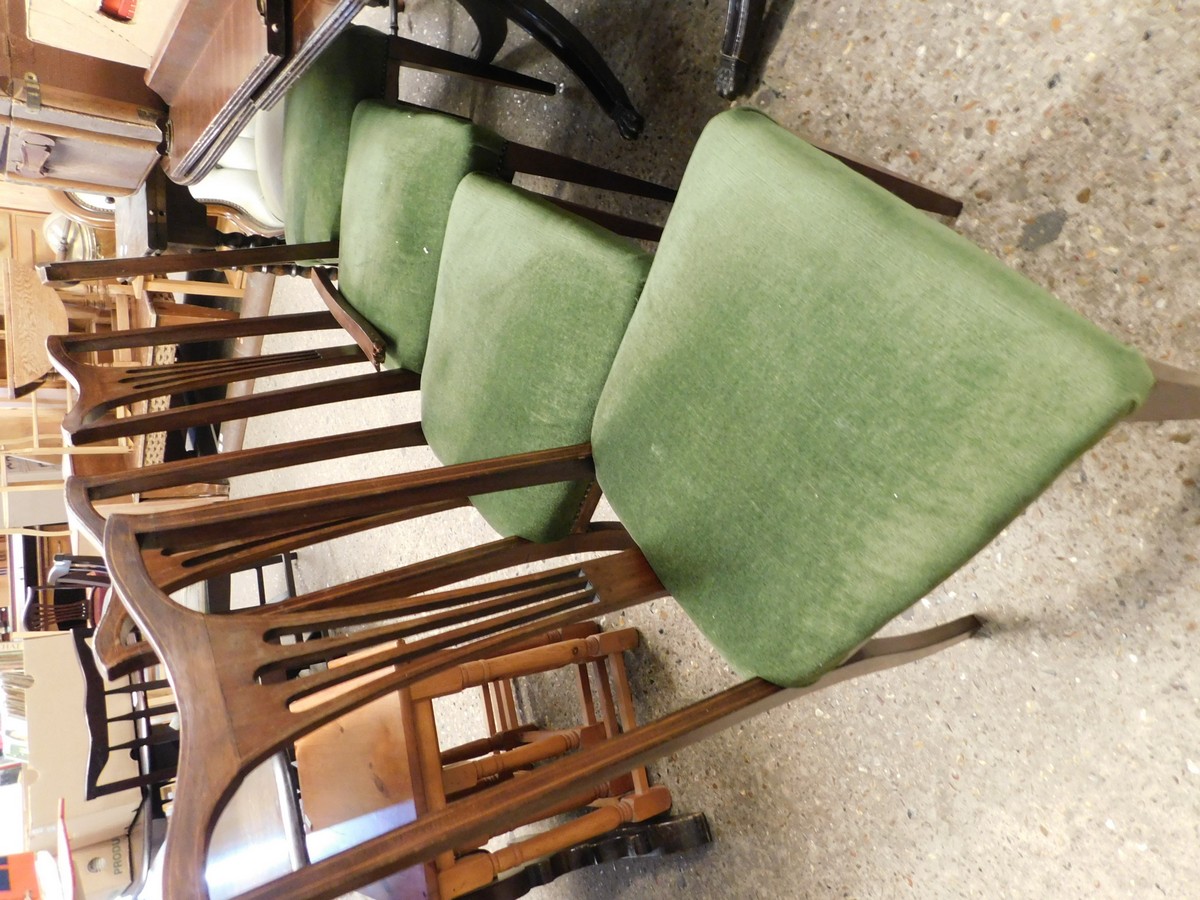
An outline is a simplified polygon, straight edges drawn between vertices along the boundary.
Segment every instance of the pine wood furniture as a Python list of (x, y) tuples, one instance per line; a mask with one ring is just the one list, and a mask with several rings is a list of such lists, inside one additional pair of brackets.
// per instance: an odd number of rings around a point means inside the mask
[[(521, 777), (539, 763), (611, 737), (634, 726), (632, 699), (624, 669), (623, 652), (635, 647), (639, 638), (633, 628), (604, 633), (592, 622), (542, 636), (509, 654), (463, 665), (413, 687), (383, 696), (298, 740), (295, 749), (304, 813), (313, 830), (308, 839), (311, 858), (320, 859), (428, 814), (456, 798), (470, 796), (491, 783)], [(510, 870), (668, 811), (672, 801), (665, 787), (651, 787), (643, 768), (599, 788), (582, 791), (565, 809), (583, 809), (583, 815), (491, 851), (479, 849), (443, 854), (431, 864), (400, 872), (366, 889), (370, 896), (406, 896), (411, 893), (449, 900), (490, 884)], [(583, 721), (567, 730), (544, 731), (519, 721), (512, 686), (512, 680), (565, 667), (575, 668)], [(483, 689), (489, 726), (488, 737), (444, 751), (440, 750), (432, 699), (472, 689)], [(363, 676), (331, 690), (342, 693), (379, 676)], [(366, 654), (362, 651), (333, 661), (330, 667), (356, 663)], [(322, 702), (323, 693), (296, 702), (297, 711)]]

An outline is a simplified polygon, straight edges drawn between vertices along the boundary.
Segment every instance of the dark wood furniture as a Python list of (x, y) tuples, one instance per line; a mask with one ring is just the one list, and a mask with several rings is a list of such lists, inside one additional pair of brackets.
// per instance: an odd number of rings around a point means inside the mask
[[(549, 546), (506, 540), (320, 591), (268, 608), (217, 618), (187, 611), (172, 603), (165, 593), (186, 570), (220, 568), (239, 555), (307, 543), (345, 526), (349, 509), (362, 527), (465, 501), (473, 492), (522, 486), (537, 480), (577, 479), (591, 471), (587, 447), (574, 448), (382, 479), (363, 485), (311, 489), (264, 501), (261, 497), (194, 514), (114, 518), (107, 527), (106, 548), (119, 588), (139, 626), (163, 657), (176, 688), (183, 726), (178, 789), (165, 867), (166, 896), (192, 896), (210, 834), (229, 784), (254, 762), (357, 707), (474, 659), (495, 655), (550, 628), (564, 627), (666, 594), (620, 526), (598, 527)], [(248, 897), (291, 895), (330, 897), (546, 815), (575, 801), (586, 787), (608, 781), (637, 764), (778, 703), (861, 674), (916, 658), (969, 635), (979, 624), (972, 617), (914, 637), (872, 640), (841, 667), (808, 688), (787, 690), (754, 680), (656, 722), (625, 732), (418, 818), (413, 822), (248, 893)], [(610, 551), (611, 556), (463, 589), (454, 583), (529, 560), (582, 551)], [(271, 674), (369, 649), (369, 654), (294, 682), (272, 682)], [(297, 700), (352, 681), (353, 685), (297, 710)], [(273, 643), (277, 636), (314, 632), (322, 636), (295, 645)], [(330, 634), (332, 627), (351, 621), (367, 626), (348, 634)]]
[(0, 6), (0, 31), (6, 39), (0, 58), (0, 143), (6, 179), (62, 190), (95, 191), (123, 195), (135, 189), (158, 159), (158, 146), (163, 137), (157, 123), (165, 108), (161, 99), (146, 87), (137, 68), (35, 43), (27, 38), (25, 0), (5, 0)]
[(567, 19), (545, 0), (458, 0), (475, 21), (480, 33), (480, 59), (491, 60), (504, 43), (508, 20), (517, 25), (541, 43), (581, 80), (603, 110), (616, 123), (621, 136), (630, 140), (638, 138), (644, 127), (644, 117), (638, 112), (621, 83), (595, 48)]
[[(84, 684), (84, 708), (90, 740), (86, 774), (86, 798), (92, 799), (134, 788), (142, 789), (163, 784), (175, 777), (174, 759), (177, 755), (178, 732), (162, 719), (171, 717), (177, 710), (169, 694), (170, 684), (164, 679), (155, 679), (150, 671), (139, 672), (117, 684), (106, 684), (97, 666), (83, 629), (72, 632)], [(133, 755), (138, 761), (139, 775), (105, 782), (103, 773), (111, 755), (122, 752)], [(131, 737), (113, 744), (110, 738), (111, 726), (128, 727)], [(123, 704), (117, 698), (127, 698)]]
[(734, 99), (745, 90), (751, 67), (760, 48), (761, 32), (766, 6), (765, 0), (729, 0), (725, 28), (716, 75), (716, 86), (718, 94), (727, 99)]
[[(146, 74), (146, 83), (170, 105), (164, 168), (173, 180), (188, 185), (205, 176), (259, 108), (271, 108), (365, 4), (364, 0), (273, 0), (185, 0)], [(592, 45), (560, 14), (541, 0), (503, 0), (496, 8), (532, 34), (581, 77), (627, 138), (639, 134), (643, 123), (621, 85)], [(439, 69), (447, 56), (396, 38), (400, 59), (407, 53), (418, 67)], [(467, 67), (458, 73), (509, 84), (502, 70), (487, 66), (490, 56), (476, 68)], [(526, 87), (544, 92), (551, 86), (526, 79)], [(487, 35), (496, 36), (497, 22), (489, 13)]]

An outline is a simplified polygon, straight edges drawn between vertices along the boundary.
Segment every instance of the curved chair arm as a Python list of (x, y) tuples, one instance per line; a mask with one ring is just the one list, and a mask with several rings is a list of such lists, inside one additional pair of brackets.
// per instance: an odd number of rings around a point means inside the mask
[(326, 267), (314, 267), (310, 273), (310, 277), (319, 295), (334, 318), (354, 340), (366, 358), (378, 370), (384, 361), (386, 342), (374, 325), (353, 307), (332, 281), (332, 270)]

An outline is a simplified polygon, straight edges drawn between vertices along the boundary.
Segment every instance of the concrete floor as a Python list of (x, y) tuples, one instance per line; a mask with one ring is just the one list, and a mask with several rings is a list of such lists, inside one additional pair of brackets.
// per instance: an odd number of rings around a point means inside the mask
[[(561, 878), (542, 897), (1200, 896), (1200, 617), (1197, 426), (1122, 426), (1074, 466), (989, 548), (895, 624), (906, 630), (978, 611), (992, 622), (986, 635), (926, 662), (836, 688), (668, 758), (655, 769), (682, 811), (708, 812), (717, 838), (712, 847), (677, 857), (617, 864)], [(1200, 143), (1200, 9), (1195, 4), (1124, 0), (885, 2), (777, 1), (770, 10), (766, 48), (746, 99), (796, 130), (964, 198), (957, 229), (1145, 354), (1182, 365), (1200, 366), (1200, 222), (1194, 148)], [(436, 76), (412, 76), (401, 95), (472, 116), (512, 138), (674, 183), (705, 120), (727, 106), (711, 87), (725, 9), (719, 0), (577, 2), (557, 5), (595, 40), (647, 117), (644, 138), (625, 143), (569, 74), (529, 41), (512, 36), (499, 62), (563, 84), (559, 97), (534, 98), (483, 89), (450, 92)], [(733, 682), (736, 677), (669, 600), (628, 612), (645, 642), (629, 662), (640, 715), (649, 717)], [(490, 536), (470, 512), (437, 523), (301, 552), (300, 577), (308, 588)], [(471, 25), (447, 0), (412, 0), (401, 33), (466, 51), (474, 38)], [(253, 442), (345, 426), (348, 412), (328, 410), (255, 426)], [(418, 415), (415, 402), (390, 400), (356, 406), (355, 423), (400, 421)], [(306, 283), (292, 278), (277, 288), (274, 312), (317, 306)], [(367, 459), (355, 476), (430, 464), (420, 453)], [(346, 475), (313, 467), (243, 488), (283, 487)], [(554, 705), (550, 687), (521, 697), (533, 715)], [(455, 733), (472, 713), (463, 706), (445, 710), (444, 728)]]

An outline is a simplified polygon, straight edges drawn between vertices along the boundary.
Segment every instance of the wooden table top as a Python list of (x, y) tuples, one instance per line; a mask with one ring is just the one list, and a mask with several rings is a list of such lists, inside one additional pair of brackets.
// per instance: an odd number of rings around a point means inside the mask
[(367, 0), (261, 0), (265, 11), (260, 13), (258, 0), (184, 0), (146, 75), (146, 83), (169, 104), (168, 152), (162, 166), (173, 181), (187, 185), (204, 178), (259, 109), (271, 108), (365, 4)]

